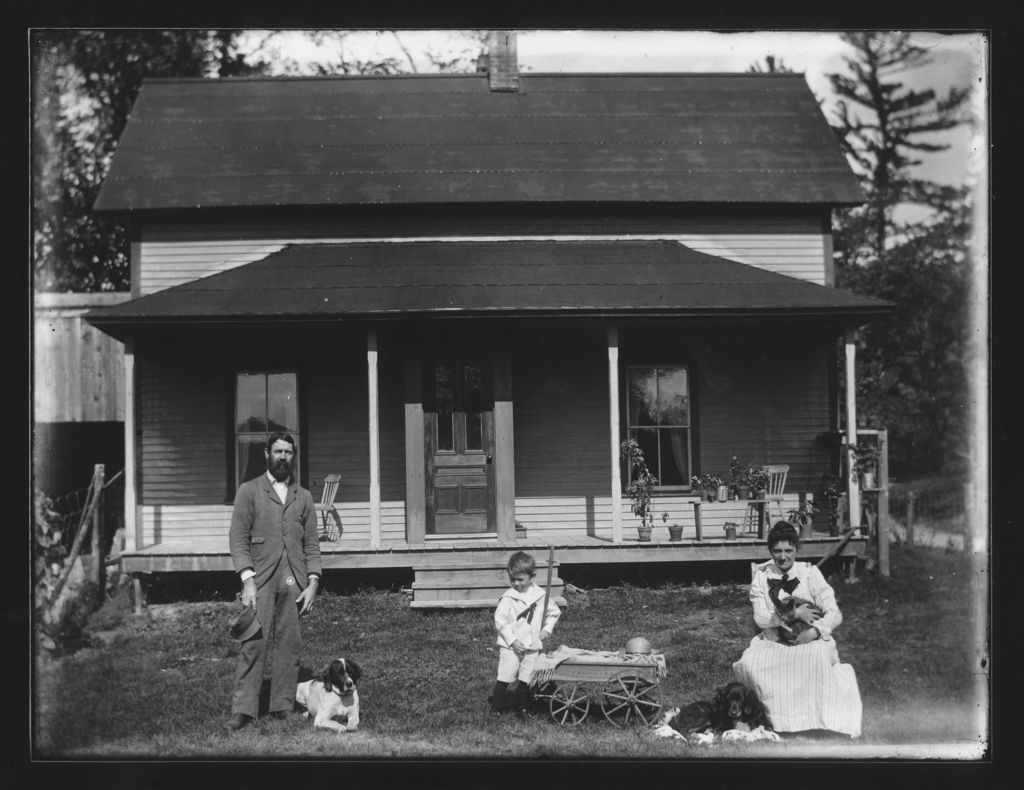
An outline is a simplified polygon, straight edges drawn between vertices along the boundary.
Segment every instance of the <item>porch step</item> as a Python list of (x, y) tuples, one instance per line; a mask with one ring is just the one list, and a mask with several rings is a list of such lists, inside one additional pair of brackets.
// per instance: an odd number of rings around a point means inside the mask
[[(502, 594), (509, 586), (505, 559), (490, 561), (468, 561), (458, 557), (446, 562), (433, 559), (430, 563), (414, 566), (414, 572), (412, 608), (493, 608)], [(557, 575), (558, 561), (553, 566), (551, 594), (556, 604), (563, 607), (566, 601), (562, 595), (564, 583)], [(537, 562), (535, 581), (542, 588), (547, 582), (547, 562)]]

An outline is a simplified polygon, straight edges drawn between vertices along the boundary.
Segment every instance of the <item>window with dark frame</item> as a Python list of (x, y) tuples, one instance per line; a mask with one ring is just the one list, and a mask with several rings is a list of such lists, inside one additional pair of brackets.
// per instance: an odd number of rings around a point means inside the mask
[(642, 450), (649, 470), (659, 480), (658, 489), (689, 489), (692, 465), (691, 450), (691, 407), (688, 366), (629, 366), (626, 371), (627, 389), (627, 429), (629, 438), (636, 440)]
[(235, 443), (235, 487), (267, 471), (264, 449), (267, 438), (274, 432), (290, 433), (296, 443), (293, 465), (293, 479), (300, 480), (299, 455), (300, 433), (298, 399), (298, 377), (296, 372), (276, 372), (248, 371), (236, 374), (235, 415), (234, 425)]

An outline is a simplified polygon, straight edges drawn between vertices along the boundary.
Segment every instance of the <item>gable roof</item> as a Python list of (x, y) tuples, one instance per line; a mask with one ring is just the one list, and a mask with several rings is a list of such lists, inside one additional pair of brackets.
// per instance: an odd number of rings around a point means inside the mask
[(141, 89), (94, 208), (99, 211), (229, 207), (508, 202), (624, 202), (753, 203), (847, 205), (863, 203), (863, 194), (802, 74), (533, 74), (520, 74), (520, 91), (490, 91), (486, 74), (308, 78), (148, 79)]
[(620, 316), (831, 315), (865, 318), (889, 312), (889, 302), (811, 283), (703, 253), (671, 241), (506, 241), (498, 242), (370, 242), (291, 245), (256, 262), (87, 314), (88, 321), (116, 337), (124, 337), (126, 328), (150, 324), (255, 320), (294, 320), (385, 319), (432, 316)]

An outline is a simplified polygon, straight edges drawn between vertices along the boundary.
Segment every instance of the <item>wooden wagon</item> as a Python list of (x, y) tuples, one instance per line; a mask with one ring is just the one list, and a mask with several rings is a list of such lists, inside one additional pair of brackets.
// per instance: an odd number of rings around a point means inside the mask
[(654, 663), (639, 663), (634, 660), (613, 660), (571, 656), (545, 675), (545, 679), (534, 693), (535, 698), (547, 699), (550, 716), (558, 724), (578, 725), (586, 718), (593, 704), (598, 706), (608, 721), (620, 727), (641, 722), (646, 725), (655, 723), (662, 708), (660, 682), (665, 666)]

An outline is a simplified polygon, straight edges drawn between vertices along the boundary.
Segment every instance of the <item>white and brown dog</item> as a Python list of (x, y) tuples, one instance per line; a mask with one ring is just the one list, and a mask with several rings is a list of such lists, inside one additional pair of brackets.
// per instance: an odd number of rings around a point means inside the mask
[[(359, 700), (356, 686), (363, 673), (358, 665), (350, 659), (338, 658), (331, 662), (321, 674), (315, 678), (298, 684), (296, 691), (296, 701), (307, 709), (304, 717), (312, 716), (314, 720), (314, 728), (330, 729), (338, 732), (355, 731), (359, 723)], [(338, 723), (337, 718), (344, 719), (345, 724)]]

